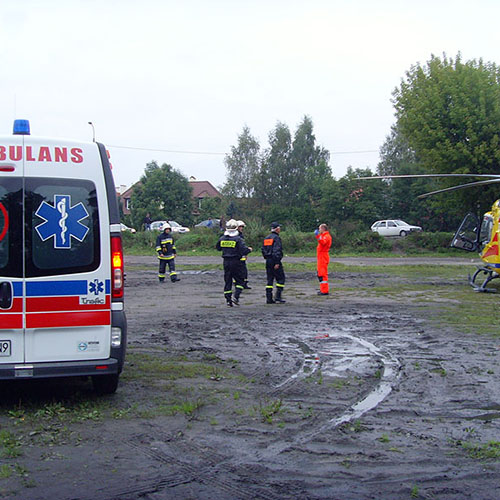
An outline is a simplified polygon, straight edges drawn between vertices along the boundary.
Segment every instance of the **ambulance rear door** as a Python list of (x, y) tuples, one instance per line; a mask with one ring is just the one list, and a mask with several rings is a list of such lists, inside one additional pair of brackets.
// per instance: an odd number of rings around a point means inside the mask
[(111, 319), (111, 270), (109, 218), (102, 165), (97, 144), (48, 140), (25, 136), (25, 262), (25, 289), (26, 295), (25, 328), (25, 363), (80, 361), (107, 359), (110, 355)]
[(24, 239), (23, 230), (23, 214), (24, 210), (23, 183), (22, 137), (18, 136), (0, 137), (0, 364), (22, 363), (24, 359), (24, 345), (23, 252)]

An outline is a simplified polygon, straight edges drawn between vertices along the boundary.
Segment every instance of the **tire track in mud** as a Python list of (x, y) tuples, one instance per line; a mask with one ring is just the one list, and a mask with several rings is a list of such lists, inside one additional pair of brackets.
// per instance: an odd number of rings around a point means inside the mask
[[(305, 444), (324, 432), (329, 431), (341, 425), (360, 418), (369, 411), (375, 408), (391, 393), (399, 378), (401, 365), (396, 356), (386, 349), (382, 349), (370, 342), (340, 329), (323, 328), (324, 333), (320, 333), (315, 336), (298, 339), (289, 339), (288, 343), (296, 345), (304, 354), (303, 363), (297, 371), (275, 386), (268, 394), (273, 397), (277, 397), (293, 384), (314, 374), (318, 371), (338, 373), (353, 368), (359, 357), (369, 356), (380, 360), (383, 368), (379, 382), (361, 399), (353, 404), (339, 416), (335, 416), (311, 429), (297, 433), (291, 442), (285, 443), (274, 443), (258, 453), (258, 458), (270, 458), (289, 449)], [(338, 366), (332, 369), (329, 362), (329, 357), (338, 358), (335, 362)], [(358, 346), (353, 348), (345, 345), (344, 339)], [(323, 344), (320, 348), (316, 346), (319, 342)]]
[[(234, 472), (234, 465), (223, 463), (229, 459), (205, 446), (202, 447), (191, 441), (189, 443), (176, 440), (172, 443), (175, 450), (171, 450), (169, 444), (173, 437), (162, 435), (162, 430), (158, 428), (158, 433), (146, 435), (142, 434), (139, 438), (126, 441), (125, 445), (133, 450), (163, 465), (175, 470), (161, 477), (142, 481), (140, 485), (131, 487), (126, 486), (119, 490), (110, 492), (102, 491), (101, 499), (112, 500), (124, 500), (140, 498), (146, 498), (157, 493), (193, 482), (200, 483), (210, 488), (212, 497), (215, 492), (219, 492), (218, 498), (249, 500), (257, 499), (270, 500), (281, 500), (281, 496), (275, 495), (257, 486), (252, 487), (245, 483), (245, 488), (227, 479), (223, 479), (219, 473), (226, 468), (225, 472)], [(199, 458), (207, 465), (199, 466), (181, 460), (177, 457), (184, 450), (187, 456), (191, 458), (194, 450)], [(144, 440), (149, 440), (149, 444), (142, 444)], [(93, 500), (97, 500), (94, 495)]]

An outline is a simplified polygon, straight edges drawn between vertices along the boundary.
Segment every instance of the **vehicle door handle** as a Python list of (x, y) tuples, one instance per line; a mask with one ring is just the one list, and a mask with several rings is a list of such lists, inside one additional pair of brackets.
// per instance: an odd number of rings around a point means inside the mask
[(0, 285), (0, 309), (10, 309), (12, 305), (13, 294), (11, 282), (2, 282)]

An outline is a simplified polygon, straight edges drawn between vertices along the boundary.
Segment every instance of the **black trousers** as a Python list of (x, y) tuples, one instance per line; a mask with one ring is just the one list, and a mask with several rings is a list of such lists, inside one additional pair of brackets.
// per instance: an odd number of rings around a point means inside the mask
[(176, 275), (175, 268), (175, 258), (173, 258), (168, 260), (164, 259), (159, 259), (159, 276), (160, 280), (164, 280), (166, 275), (166, 266), (168, 265), (169, 269), (169, 273), (171, 277)]
[(225, 296), (230, 298), (232, 293), (233, 279), (236, 287), (236, 293), (234, 294), (238, 296), (244, 288), (243, 279), (242, 267), (239, 258), (224, 258), (223, 266), (224, 268), (224, 292)]
[(284, 288), (285, 282), (285, 275), (283, 267), (280, 261), (279, 266), (276, 270), (274, 267), (275, 264), (270, 260), (268, 258), (266, 261), (266, 268), (267, 284), (266, 288), (273, 288), (274, 279), (275, 281), (276, 279), (277, 287)]

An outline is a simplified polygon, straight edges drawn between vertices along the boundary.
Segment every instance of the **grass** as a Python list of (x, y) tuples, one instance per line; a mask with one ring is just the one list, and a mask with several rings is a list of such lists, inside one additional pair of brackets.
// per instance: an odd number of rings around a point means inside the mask
[(463, 440), (460, 444), (470, 458), (481, 460), (500, 460), (500, 441), (490, 441), (484, 444), (478, 443), (471, 443)]

